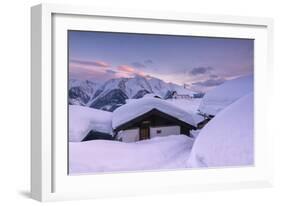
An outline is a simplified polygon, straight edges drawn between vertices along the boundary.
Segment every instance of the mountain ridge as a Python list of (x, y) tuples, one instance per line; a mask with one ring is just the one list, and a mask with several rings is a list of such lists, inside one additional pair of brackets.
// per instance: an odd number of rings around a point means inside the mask
[(102, 109), (108, 111), (112, 111), (125, 103), (127, 99), (135, 99), (142, 98), (146, 94), (153, 93), (158, 96), (164, 99), (171, 98), (171, 93), (174, 91), (187, 94), (192, 96), (196, 93), (179, 85), (172, 83), (167, 83), (160, 79), (152, 77), (147, 77), (137, 76), (132, 78), (121, 78), (111, 79), (103, 83), (97, 83), (93, 81), (87, 80), (82, 81), (76, 80), (71, 80), (69, 88), (69, 104), (74, 104), (79, 105), (86, 106), (98, 109)]

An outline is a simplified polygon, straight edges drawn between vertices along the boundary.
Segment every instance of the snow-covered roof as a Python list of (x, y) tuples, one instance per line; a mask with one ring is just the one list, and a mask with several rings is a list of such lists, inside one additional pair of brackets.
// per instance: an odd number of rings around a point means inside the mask
[(202, 100), (201, 98), (195, 98), (187, 100), (183, 99), (169, 99), (165, 100), (177, 107), (185, 111), (193, 116), (193, 118), (197, 124), (203, 121), (204, 119), (205, 118), (201, 115), (197, 113), (199, 112), (197, 110)]
[(254, 146), (253, 131), (254, 130), (253, 123), (253, 107), (254, 109), (253, 100), (253, 93), (251, 93), (236, 101), (236, 102), (230, 105), (213, 118), (201, 131), (197, 137), (193, 146), (189, 161), (189, 166), (194, 167), (207, 167), (230, 166), (236, 166), (249, 165), (253, 164), (253, 150)]
[(119, 126), (138, 117), (139, 116), (148, 112), (154, 109), (156, 109), (164, 113), (174, 117), (177, 119), (187, 123), (194, 126), (197, 126), (197, 122), (195, 118), (189, 113), (188, 112), (177, 107), (167, 101), (157, 98), (143, 98), (132, 101), (118, 108), (113, 112), (112, 125), (113, 129), (115, 129)]
[(92, 130), (94, 130), (100, 132), (111, 134), (112, 132), (112, 128), (111, 124), (112, 118), (112, 113), (110, 112), (105, 111), (91, 108), (83, 106), (73, 105), (69, 105), (69, 141), (72, 142), (79, 142), (83, 140), (88, 133)]
[(206, 93), (198, 109), (200, 112), (209, 115), (216, 115), (216, 114), (227, 106), (234, 102), (245, 95), (250, 94), (253, 90), (253, 75), (248, 75), (250, 76), (246, 76), (231, 80), (226, 81), (226, 82), (210, 91)]

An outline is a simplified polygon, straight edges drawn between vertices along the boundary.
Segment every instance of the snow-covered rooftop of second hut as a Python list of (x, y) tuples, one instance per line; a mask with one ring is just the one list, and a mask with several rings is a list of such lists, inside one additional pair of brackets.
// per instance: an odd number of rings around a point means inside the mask
[(191, 125), (196, 126), (198, 122), (193, 116), (193, 115), (184, 110), (179, 108), (172, 104), (167, 101), (157, 98), (142, 98), (134, 101), (130, 101), (130, 102), (118, 108), (113, 112), (112, 125), (113, 129), (115, 129), (119, 126), (138, 117), (139, 116), (148, 112), (152, 110), (153, 109), (157, 109), (157, 110), (167, 114), (176, 118), (177, 119), (187, 123)]

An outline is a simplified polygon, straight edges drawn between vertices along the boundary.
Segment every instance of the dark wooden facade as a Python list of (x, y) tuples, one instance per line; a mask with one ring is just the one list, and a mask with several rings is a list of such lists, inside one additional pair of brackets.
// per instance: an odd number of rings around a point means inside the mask
[(160, 111), (156, 109), (153, 109), (148, 112), (139, 116), (134, 119), (127, 122), (119, 126), (114, 130), (114, 131), (116, 135), (118, 131), (123, 130), (139, 128), (140, 133), (139, 134), (140, 140), (146, 139), (150, 137), (149, 130), (150, 127), (155, 127), (176, 126), (180, 126), (180, 133), (183, 134), (188, 135), (190, 134), (190, 130), (195, 129), (197, 128), (193, 126), (174, 117), (170, 115)]

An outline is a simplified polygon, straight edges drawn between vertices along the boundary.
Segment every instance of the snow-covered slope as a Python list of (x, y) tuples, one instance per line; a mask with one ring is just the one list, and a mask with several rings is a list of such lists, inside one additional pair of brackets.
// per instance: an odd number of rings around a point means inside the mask
[(218, 86), (212, 90), (206, 93), (202, 100), (202, 101), (198, 109), (201, 113), (209, 115), (215, 115), (220, 111), (243, 96), (252, 92), (253, 90), (253, 75), (250, 75), (227, 81), (224, 83)]
[(112, 114), (113, 113), (82, 106), (74, 105), (69, 105), (69, 141), (72, 142), (78, 142), (82, 141), (85, 136), (92, 130), (93, 130), (110, 134), (112, 133), (112, 129), (111, 122), (112, 118)]
[(190, 167), (209, 167), (232, 166), (252, 165), (254, 163), (253, 154), (253, 149), (254, 145), (253, 138), (253, 94), (252, 93), (243, 97), (223, 110), (208, 123), (201, 131), (195, 141), (188, 163)]
[(77, 174), (103, 172), (126, 171), (172, 169), (186, 168), (188, 157), (193, 143), (192, 139), (184, 135), (172, 135), (165, 137), (155, 137), (155, 138), (134, 143), (127, 143), (115, 141), (98, 140), (83, 142), (74, 142), (69, 144), (69, 171), (71, 175)]
[(131, 101), (124, 105), (118, 108), (113, 112), (112, 125), (113, 129), (115, 129), (119, 126), (135, 118), (152, 110), (152, 109), (156, 109), (162, 112), (170, 115), (178, 119), (196, 127), (198, 122), (196, 121), (198, 120), (193, 117), (193, 115), (182, 109), (165, 100), (160, 99), (156, 98), (143, 98)]

